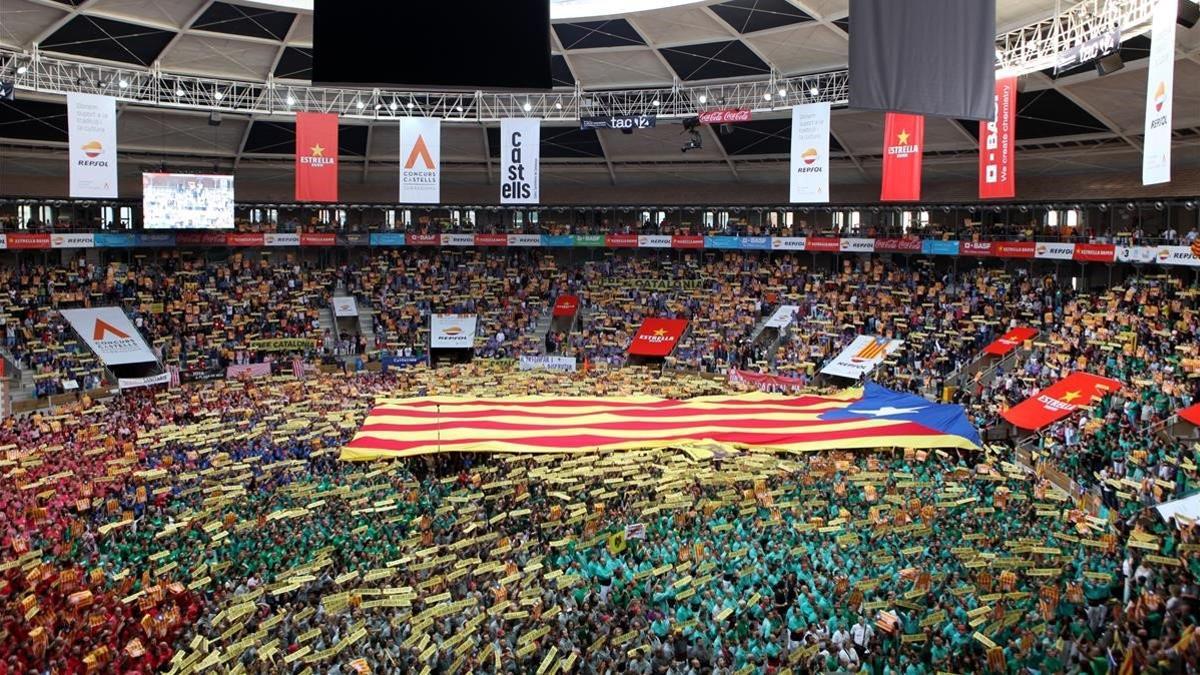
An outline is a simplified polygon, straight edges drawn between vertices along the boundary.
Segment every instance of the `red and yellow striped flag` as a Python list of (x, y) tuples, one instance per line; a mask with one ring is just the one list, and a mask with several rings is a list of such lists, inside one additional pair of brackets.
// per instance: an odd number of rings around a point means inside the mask
[(380, 400), (353, 440), (342, 449), (341, 459), (353, 461), (459, 451), (530, 452), (581, 452), (618, 449), (679, 447), (694, 444), (727, 449), (754, 447), (786, 451), (896, 447), (973, 449), (979, 447), (978, 435), (959, 406), (937, 404), (870, 384), (865, 390), (856, 389), (829, 396), (790, 396), (760, 393), (679, 400), (648, 397), (576, 398), (535, 396), (495, 398), (426, 397)]

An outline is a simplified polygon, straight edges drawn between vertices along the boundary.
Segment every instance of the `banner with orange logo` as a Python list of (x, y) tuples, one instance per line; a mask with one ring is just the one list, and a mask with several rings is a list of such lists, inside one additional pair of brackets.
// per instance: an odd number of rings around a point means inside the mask
[(297, 201), (333, 202), (338, 200), (338, 116), (334, 114), (298, 112), (296, 118), (295, 177), (295, 197)]
[(790, 201), (794, 203), (829, 203), (829, 161), (830, 104), (826, 102), (794, 106), (792, 113)]
[(431, 314), (430, 347), (440, 349), (468, 349), (473, 347), (476, 333), (477, 321), (477, 314)]
[(120, 307), (101, 307), (82, 309), (67, 309), (59, 310), (62, 316), (103, 363), (109, 366), (135, 363), (156, 362), (157, 358)]
[(1122, 384), (1116, 380), (1080, 372), (1075, 372), (1019, 404), (1003, 412), (1003, 417), (1017, 427), (1030, 430), (1037, 430), (1067, 416), (1077, 408), (1088, 405), (1093, 401), (1120, 389)]
[(628, 349), (628, 354), (640, 356), (663, 357), (668, 356), (673, 350), (686, 329), (688, 321), (685, 319), (646, 318), (635, 335)]
[(407, 204), (435, 204), (440, 202), (440, 120), (427, 118), (402, 118), (400, 124), (400, 175), (399, 202)]
[(70, 197), (103, 198), (116, 198), (118, 194), (116, 111), (114, 97), (76, 93), (69, 93), (67, 97), (68, 109), (69, 183)]
[(1143, 185), (1170, 182), (1174, 62), (1175, 58), (1176, 24), (1178, 5), (1176, 0), (1157, 0), (1152, 14), (1151, 43), (1145, 105), (1143, 163)]
[(886, 116), (883, 149), (883, 176), (881, 194), (881, 201), (919, 201), (921, 192), (924, 116), (889, 112)]
[(844, 377), (856, 380), (869, 373), (888, 356), (903, 346), (903, 340), (860, 335), (838, 355), (821, 369), (821, 373)]

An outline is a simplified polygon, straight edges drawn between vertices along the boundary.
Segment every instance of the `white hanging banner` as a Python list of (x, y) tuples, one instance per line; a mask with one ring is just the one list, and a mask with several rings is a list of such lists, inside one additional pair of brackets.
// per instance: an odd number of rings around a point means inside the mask
[(829, 160), (830, 102), (796, 105), (792, 110), (790, 200), (794, 203), (829, 203)]
[(477, 314), (430, 314), (430, 348), (473, 348), (477, 325)]
[(100, 307), (79, 309), (62, 309), (60, 313), (103, 363), (108, 366), (138, 363), (154, 362), (158, 360), (141, 335), (120, 307)]
[(400, 124), (400, 177), (399, 202), (407, 204), (436, 204), (440, 202), (440, 120), (435, 118), (402, 118)]
[(115, 98), (101, 95), (68, 93), (69, 173), (69, 189), (71, 197), (99, 198), (116, 198), (118, 194), (116, 113)]
[(358, 310), (355, 297), (351, 296), (334, 296), (332, 302), (334, 316), (339, 318), (346, 317), (358, 317)]
[(824, 366), (820, 372), (852, 379), (857, 379), (870, 372), (887, 357), (902, 346), (903, 340), (860, 335), (848, 346), (832, 360)]
[(1170, 182), (1173, 82), (1175, 51), (1176, 21), (1178, 6), (1177, 0), (1157, 0), (1153, 12), (1152, 21), (1150, 59), (1148, 69), (1144, 135), (1143, 164), (1143, 185)]
[(540, 176), (539, 172), (540, 152), (540, 118), (507, 118), (501, 120), (501, 185), (500, 204), (538, 204), (540, 197)]

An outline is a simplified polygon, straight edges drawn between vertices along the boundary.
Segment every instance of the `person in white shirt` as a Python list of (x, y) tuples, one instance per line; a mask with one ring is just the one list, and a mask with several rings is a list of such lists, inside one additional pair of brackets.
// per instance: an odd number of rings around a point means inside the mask
[(1165, 231), (1162, 232), (1162, 238), (1169, 242), (1174, 242), (1177, 238), (1178, 234), (1176, 230), (1172, 227), (1168, 227)]
[(852, 669), (857, 670), (860, 664), (860, 657), (852, 645), (846, 642), (838, 652), (838, 659), (843, 668)]
[(850, 639), (850, 633), (840, 628), (839, 628), (832, 634), (831, 641), (835, 648), (842, 648)]
[(850, 633), (854, 646), (865, 654), (869, 652), (869, 645), (875, 633), (872, 625), (867, 621), (865, 617), (860, 616), (858, 623), (851, 627)]

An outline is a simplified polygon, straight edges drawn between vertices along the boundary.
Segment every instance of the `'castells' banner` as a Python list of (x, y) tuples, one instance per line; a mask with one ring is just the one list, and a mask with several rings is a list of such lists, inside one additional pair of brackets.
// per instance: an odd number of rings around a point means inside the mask
[(295, 199), (301, 202), (332, 202), (338, 200), (338, 118), (337, 114), (296, 112), (295, 180)]
[(857, 379), (870, 372), (889, 355), (894, 352), (902, 346), (903, 340), (860, 335), (836, 357), (822, 368), (822, 373), (853, 379)]
[(436, 204), (440, 202), (440, 120), (427, 118), (402, 118), (400, 124), (400, 177), (399, 202), (407, 204)]
[(830, 103), (823, 102), (795, 106), (792, 111), (790, 202), (795, 203), (827, 203), (829, 199), (829, 157)]
[(1171, 165), (1171, 142), (1173, 83), (1175, 52), (1176, 21), (1178, 6), (1176, 0), (1157, 0), (1152, 15), (1151, 43), (1146, 95), (1144, 131), (1143, 184), (1147, 185), (1169, 182)]
[(445, 348), (454, 349), (473, 348), (477, 323), (477, 315), (471, 314), (431, 314), (430, 348)]
[(979, 127), (980, 148), (979, 153), (979, 195), (981, 199), (1015, 198), (1015, 137), (1017, 81), (1015, 77), (997, 78), (995, 95), (996, 105), (996, 118), (993, 122), (981, 121)]
[(540, 118), (507, 118), (501, 120), (501, 204), (538, 204), (540, 197)]
[(108, 366), (158, 361), (144, 340), (120, 307), (101, 307), (82, 309), (62, 309), (60, 313), (102, 362)]
[(118, 196), (116, 118), (115, 99), (109, 96), (75, 93), (68, 93), (69, 192), (71, 197), (102, 198), (113, 198)]

